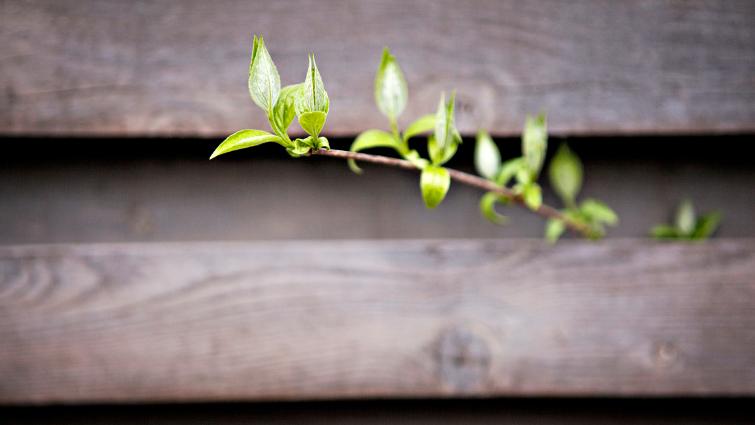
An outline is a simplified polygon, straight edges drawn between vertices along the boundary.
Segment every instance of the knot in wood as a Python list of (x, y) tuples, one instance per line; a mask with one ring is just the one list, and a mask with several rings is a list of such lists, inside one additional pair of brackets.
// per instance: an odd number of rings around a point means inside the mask
[(444, 330), (439, 336), (437, 344), (437, 359), (439, 376), (444, 385), (455, 392), (473, 392), (483, 389), (487, 380), (490, 362), (490, 352), (489, 348), (484, 340), (469, 330), (459, 327), (455, 327)]

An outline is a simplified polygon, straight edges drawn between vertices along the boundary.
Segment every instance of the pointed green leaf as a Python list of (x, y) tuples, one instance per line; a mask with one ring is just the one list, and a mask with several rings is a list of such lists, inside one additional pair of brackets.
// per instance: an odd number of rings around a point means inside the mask
[(715, 232), (718, 227), (722, 217), (721, 213), (716, 211), (702, 216), (697, 221), (694, 232), (692, 234), (692, 239), (697, 240), (702, 240), (706, 239)]
[(450, 146), (456, 142), (455, 137), (454, 111), (455, 97), (455, 92), (452, 92), (448, 102), (445, 101), (445, 94), (442, 94), (435, 117), (434, 137), (438, 147), (441, 152), (445, 152)]
[(486, 219), (495, 224), (500, 225), (506, 224), (508, 221), (508, 217), (499, 213), (495, 209), (495, 203), (505, 203), (508, 201), (499, 194), (495, 192), (488, 192), (481, 197), (479, 205), (481, 213)]
[(672, 239), (676, 239), (680, 236), (676, 228), (672, 226), (666, 225), (656, 225), (651, 230), (651, 236), (655, 239), (663, 240)]
[(281, 90), (277, 101), (273, 109), (273, 126), (277, 133), (282, 136), (287, 133), (288, 128), (296, 115), (294, 104), (295, 100), (298, 95), (298, 90), (302, 90), (303, 84), (300, 83), (286, 86)]
[(587, 199), (581, 203), (580, 208), (581, 213), (586, 216), (590, 220), (599, 223), (603, 223), (614, 227), (619, 221), (617, 214), (603, 202), (593, 199)]
[(506, 186), (509, 182), (517, 173), (520, 169), (526, 168), (526, 164), (523, 158), (519, 157), (505, 161), (501, 166), (497, 176), (496, 177), (496, 183), (502, 186)]
[(575, 203), (576, 197), (581, 188), (583, 176), (583, 168), (580, 160), (568, 147), (566, 143), (563, 143), (550, 163), (549, 170), (549, 175), (551, 183), (555, 191), (561, 198), (564, 203), (569, 207), (573, 207)]
[(696, 221), (696, 215), (691, 201), (685, 200), (680, 205), (677, 210), (675, 221), (675, 226), (682, 235), (690, 236), (694, 230)]
[(435, 126), (435, 115), (429, 114), (418, 119), (409, 125), (404, 132), (403, 136), (403, 140), (407, 141), (411, 138), (421, 134), (429, 132), (434, 130)]
[(420, 184), (422, 195), (427, 208), (434, 208), (441, 203), (445, 197), (450, 185), (450, 176), (447, 170), (441, 167), (430, 165), (425, 168), (421, 173)]
[(565, 224), (562, 220), (554, 219), (549, 219), (546, 223), (545, 232), (545, 236), (547, 241), (552, 244), (555, 244), (564, 232), (566, 228)]
[(318, 137), (325, 123), (327, 115), (323, 112), (317, 111), (312, 112), (306, 112), (298, 116), (298, 120), (301, 127), (310, 135), (314, 137)]
[[(384, 131), (375, 129), (371, 129), (362, 133), (355, 139), (350, 148), (350, 151), (354, 152), (358, 152), (366, 149), (382, 147), (392, 148), (398, 150), (399, 148), (395, 138), (390, 134)], [(354, 160), (350, 159), (347, 162), (351, 170), (357, 174), (361, 174), (362, 170), (356, 164)]]
[(380, 63), (375, 80), (375, 101), (381, 113), (393, 121), (402, 113), (406, 106), (408, 98), (408, 87), (402, 71), (395, 58), (389, 51), (388, 48), (384, 48)]
[(547, 146), (547, 133), (546, 118), (543, 113), (535, 117), (527, 116), (524, 130), (522, 138), (522, 150), (532, 176), (535, 181), (542, 167)]
[(489, 180), (494, 180), (498, 174), (501, 163), (501, 157), (499, 149), (487, 132), (481, 129), (477, 134), (474, 161), (478, 174)]
[(318, 69), (313, 55), (309, 55), (309, 64), (307, 73), (301, 89), (295, 99), (295, 109), (298, 117), (306, 113), (313, 112), (321, 112), (326, 114), (329, 110), (329, 99), (327, 93), (324, 88), (324, 84)]
[(532, 211), (539, 209), (542, 204), (542, 198), (541, 187), (536, 183), (530, 183), (522, 186), (522, 197), (526, 206), (528, 206)]
[(236, 132), (227, 137), (215, 150), (210, 157), (210, 160), (220, 155), (233, 151), (247, 148), (270, 142), (276, 142), (287, 148), (286, 143), (278, 136), (261, 130), (245, 129)]
[(249, 73), (248, 86), (250, 95), (255, 104), (270, 114), (279, 97), (281, 88), (280, 77), (271, 57), (266, 48), (262, 37), (254, 36), (252, 55), (249, 68)]

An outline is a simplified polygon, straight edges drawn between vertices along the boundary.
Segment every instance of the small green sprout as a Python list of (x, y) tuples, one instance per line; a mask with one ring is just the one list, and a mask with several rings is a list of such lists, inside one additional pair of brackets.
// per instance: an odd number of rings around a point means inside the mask
[(702, 241), (707, 239), (717, 230), (723, 215), (718, 211), (714, 211), (696, 218), (694, 206), (690, 200), (685, 200), (678, 205), (673, 225), (668, 225), (662, 224), (654, 226), (651, 230), (651, 236), (658, 240)]

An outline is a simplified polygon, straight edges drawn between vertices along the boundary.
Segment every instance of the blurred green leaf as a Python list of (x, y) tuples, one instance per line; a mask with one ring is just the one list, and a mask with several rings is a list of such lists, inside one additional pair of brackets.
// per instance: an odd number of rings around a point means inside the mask
[(696, 216), (692, 203), (688, 200), (684, 200), (677, 209), (675, 220), (675, 225), (677, 229), (682, 235), (691, 236), (695, 228)]
[(441, 203), (445, 197), (450, 185), (450, 175), (446, 169), (435, 165), (429, 165), (421, 172), (420, 184), (422, 195), (427, 208), (434, 208)]
[(452, 143), (445, 151), (437, 144), (434, 136), (430, 135), (428, 138), (428, 152), (432, 162), (435, 165), (442, 165), (449, 161), (453, 157), (456, 152), (458, 147), (458, 143)]
[(435, 115), (429, 114), (419, 118), (408, 126), (404, 132), (403, 136), (403, 140), (407, 141), (411, 138), (424, 133), (434, 130), (435, 122)]
[(536, 183), (532, 182), (524, 185), (522, 185), (521, 192), (524, 202), (533, 211), (538, 209), (542, 204), (542, 198), (541, 187)]
[(680, 236), (677, 230), (674, 226), (664, 225), (656, 225), (651, 230), (651, 236), (656, 239), (676, 239)]
[(375, 100), (379, 110), (387, 117), (394, 122), (405, 108), (408, 98), (408, 87), (402, 71), (394, 56), (390, 52), (388, 48), (384, 48), (380, 63), (375, 80)]
[(522, 150), (534, 182), (540, 172), (544, 159), (547, 146), (547, 127), (545, 114), (539, 114), (537, 117), (527, 116), (522, 139)]
[(609, 225), (614, 226), (618, 223), (619, 219), (616, 213), (604, 203), (594, 199), (587, 199), (581, 203), (580, 208), (581, 212), (592, 221)]
[(526, 164), (523, 158), (519, 157), (505, 161), (501, 166), (498, 174), (495, 179), (497, 184), (502, 186), (506, 186), (509, 182), (516, 174), (521, 168), (526, 168)]
[(317, 144), (316, 149), (325, 149), (330, 150), (330, 147), (328, 139), (324, 137), (319, 137), (317, 140)]
[(262, 36), (258, 37), (254, 35), (252, 54), (249, 69), (248, 87), (250, 95), (255, 104), (264, 110), (269, 116), (278, 99), (281, 88), (280, 78), (277, 70), (266, 48)]
[(549, 219), (546, 223), (545, 232), (545, 236), (547, 241), (552, 244), (555, 244), (564, 232), (566, 228), (565, 223), (561, 220), (553, 219)]
[(429, 165), (429, 161), (421, 157), (420, 157), (419, 153), (415, 150), (411, 150), (403, 157), (409, 161), (419, 169), (422, 170)]
[(694, 231), (691, 236), (692, 239), (697, 240), (703, 240), (708, 238), (715, 232), (719, 225), (722, 218), (722, 213), (715, 211), (700, 217), (697, 221)]
[(508, 201), (499, 194), (495, 192), (488, 192), (482, 196), (480, 200), (479, 207), (482, 215), (491, 222), (498, 225), (502, 225), (507, 223), (508, 217), (499, 213), (495, 209), (495, 203), (505, 203)]
[[(366, 149), (382, 147), (388, 147), (398, 150), (398, 145), (394, 137), (390, 134), (384, 131), (375, 129), (371, 129), (362, 133), (355, 139), (350, 148), (350, 151), (354, 152), (358, 152)], [(356, 164), (354, 160), (349, 159), (348, 164), (350, 169), (357, 174), (361, 174), (362, 170)]]
[(288, 153), (293, 157), (299, 157), (308, 154), (311, 150), (316, 148), (316, 144), (312, 136), (309, 136), (303, 139), (298, 138), (293, 141), (291, 145), (287, 149)]
[(555, 191), (561, 198), (565, 205), (571, 208), (575, 205), (576, 197), (580, 190), (582, 184), (583, 174), (583, 167), (580, 160), (569, 148), (566, 143), (562, 143), (554, 158), (551, 160), (549, 168), (549, 175), (551, 183)]
[(456, 148), (461, 139), (459, 134), (454, 125), (454, 114), (455, 92), (452, 92), (448, 101), (445, 100), (445, 94), (442, 94), (435, 117), (435, 125), (433, 141), (435, 145), (433, 149), (428, 146), (431, 159), (434, 165), (439, 165), (448, 161), (452, 157), (456, 150)]
[(499, 149), (487, 132), (481, 129), (477, 134), (476, 141), (476, 146), (474, 156), (474, 162), (478, 174), (489, 180), (494, 180), (498, 174), (501, 163), (501, 157)]
[(277, 101), (274, 106), (272, 115), (273, 119), (271, 124), (278, 135), (282, 137), (287, 134), (287, 131), (289, 127), (296, 115), (294, 105), (295, 99), (298, 95), (297, 91), (302, 89), (303, 85), (300, 83), (286, 86), (281, 90)]
[(227, 137), (215, 150), (210, 157), (210, 160), (220, 155), (233, 151), (247, 148), (270, 142), (275, 142), (285, 147), (289, 146), (278, 136), (265, 131), (252, 129), (244, 129), (236, 132)]

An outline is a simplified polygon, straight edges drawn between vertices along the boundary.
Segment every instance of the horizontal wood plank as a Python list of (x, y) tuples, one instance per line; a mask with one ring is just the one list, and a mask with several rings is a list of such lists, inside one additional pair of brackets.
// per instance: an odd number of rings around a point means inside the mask
[(601, 243), (569, 242), (552, 247), (535, 240), (338, 241), (160, 244), (0, 246), (0, 403), (35, 402), (174, 401), (293, 399), (374, 397), (534, 395), (650, 395), (755, 394), (755, 239), (711, 241), (705, 244), (664, 244), (638, 240), (619, 240)]
[(483, 126), (500, 135), (519, 133), (525, 114), (548, 110), (551, 130), (558, 134), (601, 134), (755, 132), (755, 24), (755, 2), (747, 0), (691, 1), (650, 0), (641, 2), (533, 0), (483, 0), (471, 2), (424, 0), (307, 1), (186, 0), (180, 2), (97, 0), (0, 1), (0, 134), (117, 135), (197, 135), (217, 137), (240, 128), (267, 128), (264, 115), (253, 106), (245, 89), (252, 33), (263, 34), (286, 84), (304, 79), (307, 52), (315, 52), (333, 102), (325, 132), (331, 135), (351, 135), (371, 127), (387, 127), (373, 104), (372, 82), (382, 46), (390, 46), (397, 55), (409, 78), (411, 97), (404, 121), (434, 110), (441, 90), (458, 89), (460, 129), (468, 135)]

